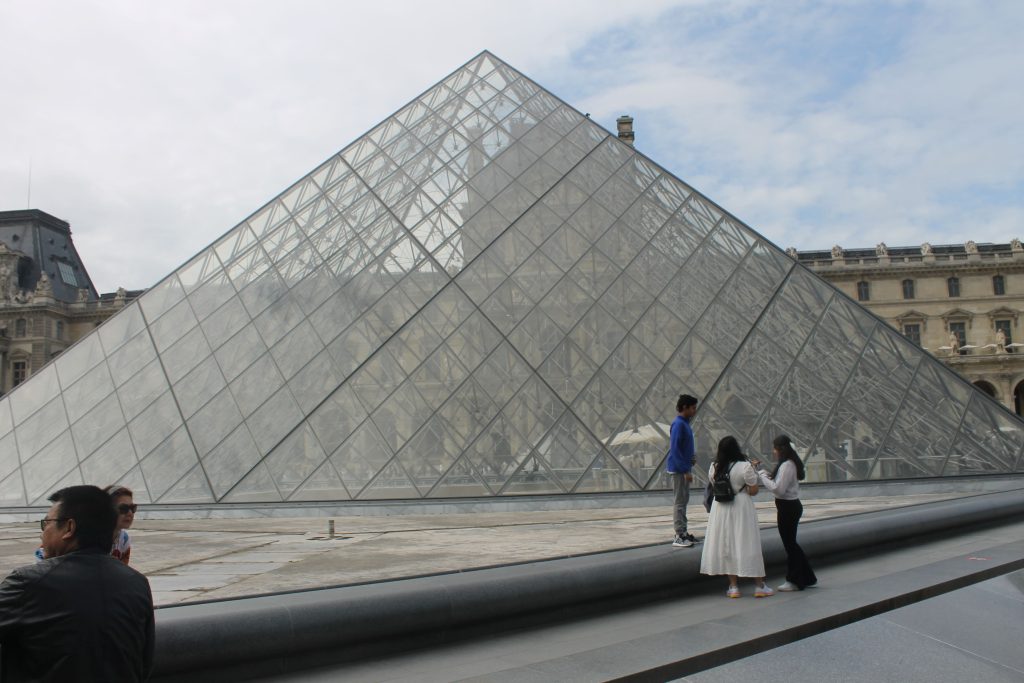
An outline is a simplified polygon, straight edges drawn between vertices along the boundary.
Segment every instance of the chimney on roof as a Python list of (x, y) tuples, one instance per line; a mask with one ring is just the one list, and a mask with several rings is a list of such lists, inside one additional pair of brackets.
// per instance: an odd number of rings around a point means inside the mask
[(617, 118), (616, 120), (619, 139), (632, 146), (634, 143), (633, 118), (628, 115), (624, 115)]

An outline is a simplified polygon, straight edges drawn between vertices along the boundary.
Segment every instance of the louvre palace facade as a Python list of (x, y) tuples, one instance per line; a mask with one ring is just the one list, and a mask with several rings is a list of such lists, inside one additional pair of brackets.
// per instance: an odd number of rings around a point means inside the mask
[(74, 245), (68, 223), (40, 210), (0, 211), (0, 396), (17, 386), (79, 339), (87, 334), (142, 292), (121, 290), (109, 294), (98, 294)]
[(837, 245), (830, 251), (790, 251), (805, 265), (888, 322), (912, 342), (921, 346), (1019, 416), (1024, 410), (1024, 332), (1019, 325), (1024, 306), (1024, 245), (1016, 239), (1004, 244), (978, 244), (970, 241), (955, 245), (929, 245), (890, 248), (883, 244), (869, 249), (843, 249)]
[(807, 461), (812, 482), (1013, 472), (1021, 468), (1024, 422), (868, 310), (682, 181), (493, 55), (485, 51), (344, 148), (103, 323), (0, 400), (0, 505), (39, 505), (53, 489), (75, 483), (125, 483), (141, 501), (202, 504), (483, 497), (661, 490), (669, 424), (680, 392), (702, 398), (694, 426), (702, 463), (723, 435), (736, 435), (750, 452), (765, 454), (774, 435), (788, 432)]

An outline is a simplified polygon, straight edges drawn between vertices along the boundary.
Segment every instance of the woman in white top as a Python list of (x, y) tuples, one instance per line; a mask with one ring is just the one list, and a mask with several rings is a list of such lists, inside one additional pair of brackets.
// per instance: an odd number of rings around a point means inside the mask
[(781, 591), (791, 591), (802, 590), (817, 583), (817, 579), (802, 549), (796, 539), (798, 525), (803, 508), (799, 498), (799, 482), (805, 475), (803, 463), (793, 448), (790, 438), (786, 435), (780, 435), (773, 440), (773, 451), (777, 464), (772, 474), (768, 474), (756, 460), (760, 482), (775, 495), (778, 530), (787, 554), (787, 567), (786, 582), (777, 588)]
[(739, 598), (738, 576), (753, 577), (756, 585), (754, 597), (769, 597), (775, 592), (764, 583), (765, 572), (756, 512), (751, 496), (756, 495), (758, 489), (756, 472), (741, 451), (737, 440), (730, 435), (719, 441), (716, 459), (709, 469), (709, 478), (713, 480), (716, 471), (727, 471), (734, 496), (733, 500), (726, 502), (714, 501), (711, 508), (702, 551), (700, 573), (710, 575), (727, 575), (729, 580), (728, 598)]

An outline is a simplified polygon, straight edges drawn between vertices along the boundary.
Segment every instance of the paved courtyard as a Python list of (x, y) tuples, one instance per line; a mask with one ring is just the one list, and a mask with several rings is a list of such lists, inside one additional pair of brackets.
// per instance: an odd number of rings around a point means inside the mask
[[(163, 605), (382, 580), (575, 555), (668, 542), (672, 535), (671, 511), (667, 506), (656, 507), (458, 514), (183, 520), (146, 519), (143, 506), (132, 530), (132, 565), (149, 577), (157, 605)], [(964, 494), (945, 493), (897, 496), (841, 498), (804, 501), (806, 521), (957, 497)], [(0, 571), (4, 575), (17, 566), (31, 562), (39, 537), (38, 523), (0, 523)], [(699, 504), (689, 507), (690, 531), (701, 537), (708, 517)], [(761, 526), (774, 526), (775, 509), (770, 498), (757, 502)], [(335, 538), (328, 537), (328, 519), (334, 519)], [(678, 552), (699, 552), (699, 547)]]

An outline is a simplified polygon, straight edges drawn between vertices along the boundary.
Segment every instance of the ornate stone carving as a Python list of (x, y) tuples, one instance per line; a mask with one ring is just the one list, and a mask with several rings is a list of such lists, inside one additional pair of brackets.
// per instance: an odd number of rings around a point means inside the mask
[(19, 294), (17, 273), (18, 253), (10, 250), (4, 242), (0, 242), (0, 303), (8, 303), (17, 300)]
[(978, 254), (978, 248), (976, 242), (972, 240), (968, 240), (965, 244), (965, 251), (969, 254)]
[(843, 249), (839, 244), (832, 246), (831, 252), (832, 258), (834, 259), (843, 258)]
[(53, 298), (53, 291), (52, 284), (45, 272), (41, 273), (39, 281), (38, 281), (32, 298), (35, 299)]
[(785, 253), (789, 256), (794, 259), (798, 259), (798, 253), (796, 248), (791, 246), (787, 248)]
[(0, 303), (5, 303), (10, 301), (16, 293), (16, 284), (14, 276), (9, 265), (6, 261), (0, 261)]
[(1010, 246), (1012, 251), (1024, 251), (1024, 244), (1022, 244), (1021, 240), (1017, 238), (1013, 238), (1010, 242)]
[(888, 256), (889, 252), (887, 246), (884, 242), (882, 242), (876, 245), (875, 250), (877, 256)]
[(921, 245), (921, 255), (929, 255), (933, 253), (932, 246), (927, 241)]
[(949, 335), (948, 345), (949, 347), (949, 355), (952, 356), (958, 355), (960, 347), (959, 338), (956, 333), (951, 331)]

